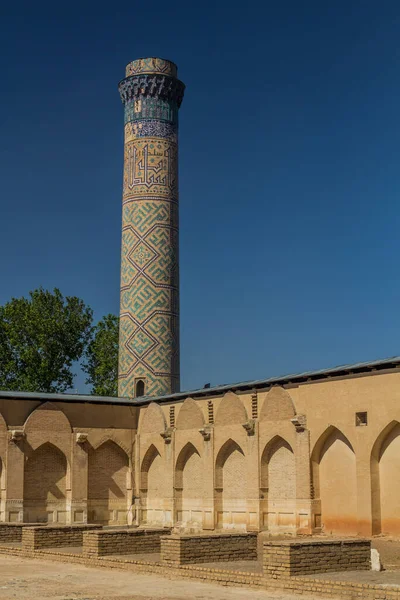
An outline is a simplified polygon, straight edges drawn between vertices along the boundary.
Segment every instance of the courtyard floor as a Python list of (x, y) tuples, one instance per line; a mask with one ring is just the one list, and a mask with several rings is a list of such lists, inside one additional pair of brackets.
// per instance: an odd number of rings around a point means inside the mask
[[(87, 567), (83, 565), (25, 558), (4, 554), (0, 554), (0, 600), (48, 600), (226, 600), (293, 600), (297, 599), (312, 600), (308, 595), (295, 595), (283, 592), (224, 586), (183, 579), (172, 580), (153, 574), (147, 575), (94, 567)], [(400, 586), (400, 540), (386, 537), (372, 539), (372, 547), (378, 549), (385, 569), (382, 573), (367, 571), (333, 573), (311, 576), (318, 580), (325, 579), (333, 581)], [(262, 567), (260, 561), (241, 561), (235, 562), (201, 564), (202, 567), (245, 572), (261, 573)], [(160, 554), (133, 555), (117, 555), (120, 560), (142, 560), (146, 562), (160, 562)], [(80, 555), (82, 547), (69, 547), (48, 550), (53, 553)], [(22, 544), (2, 544), (2, 547), (18, 548)], [(313, 600), (319, 600), (318, 596), (313, 596)]]
[[(311, 600), (308, 596), (294, 596), (278, 592), (262, 591), (221, 586), (186, 580), (170, 580), (154, 575), (145, 575), (88, 567), (77, 564), (67, 564), (0, 555), (0, 600), (7, 600), (96, 600), (266, 600)], [(319, 600), (314, 595), (313, 600)]]

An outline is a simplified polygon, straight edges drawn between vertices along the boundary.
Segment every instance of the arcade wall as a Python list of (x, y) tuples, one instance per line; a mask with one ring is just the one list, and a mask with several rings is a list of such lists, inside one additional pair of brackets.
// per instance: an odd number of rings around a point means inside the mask
[(51, 395), (45, 395), (42, 402), (29, 399), (0, 399), (0, 520), (10, 522), (29, 522), (125, 524), (180, 528), (193, 531), (224, 530), (306, 533), (323, 531), (343, 535), (400, 534), (400, 409), (400, 373), (394, 370), (345, 376), (243, 393), (230, 391), (223, 395), (147, 404), (143, 406), (51, 401)]

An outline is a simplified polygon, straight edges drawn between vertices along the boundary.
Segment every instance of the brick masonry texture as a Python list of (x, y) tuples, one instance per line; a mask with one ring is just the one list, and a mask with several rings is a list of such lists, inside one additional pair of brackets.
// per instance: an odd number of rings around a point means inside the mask
[(0, 543), (18, 543), (22, 541), (22, 534), (23, 528), (32, 527), (32, 524), (16, 523), (5, 523), (0, 525)]
[[(2, 466), (0, 501), (0, 521), (18, 523), (82, 524), (86, 522), (122, 526), (177, 526), (189, 530), (263, 531), (299, 534), (314, 533), (367, 537), (381, 533), (395, 535), (400, 531), (400, 509), (396, 475), (400, 453), (400, 428), (396, 398), (400, 380), (399, 372), (310, 383), (284, 390), (257, 391), (259, 417), (249, 424), (253, 395), (228, 393), (212, 399), (215, 424), (208, 425), (208, 398), (201, 398), (128, 406), (62, 402), (28, 399), (0, 399), (0, 458)], [(353, 417), (360, 407), (369, 412), (368, 427), (357, 427)], [(171, 406), (175, 407), (175, 428), (168, 427)], [(374, 402), (377, 396), (384, 397), (384, 410), (378, 411)], [(291, 401), (291, 414), (307, 428), (296, 426), (288, 419)], [(14, 442), (10, 438), (15, 428), (25, 435)], [(78, 436), (88, 441), (77, 443)]]
[(356, 540), (320, 541), (285, 542), (264, 542), (263, 549), (263, 566), (264, 574), (268, 577), (277, 578), (293, 576), (332, 572), (364, 570), (370, 570), (371, 541), (358, 539)]
[(181, 536), (173, 535), (161, 538), (161, 562), (165, 564), (174, 565), (181, 565), (194, 563), (253, 560), (257, 560), (257, 534), (248, 533), (244, 534), (229, 534), (215, 535)]
[(83, 532), (101, 528), (101, 525), (80, 525), (78, 526), (50, 526), (28, 527), (24, 528), (22, 535), (22, 546), (28, 550), (36, 550), (42, 548), (56, 547), (73, 546), (80, 546), (83, 542)]
[(156, 553), (160, 553), (160, 538), (171, 533), (165, 529), (156, 529), (144, 530), (126, 529), (124, 530), (109, 530), (93, 531), (84, 532), (83, 537), (83, 555), (89, 557), (95, 557), (115, 554)]
[(22, 548), (15, 548), (0, 545), (0, 553), (22, 557), (50, 560), (57, 562), (77, 563), (95, 567), (122, 570), (145, 574), (157, 574), (173, 579), (180, 578), (206, 582), (217, 583), (234, 587), (255, 587), (259, 589), (282, 591), (294, 594), (304, 594), (351, 600), (358, 598), (365, 600), (400, 600), (400, 587), (392, 585), (367, 584), (297, 576), (276, 579), (264, 576), (260, 573), (244, 572), (204, 567), (196, 565), (164, 565), (146, 561), (114, 557), (87, 558), (79, 554), (63, 553), (54, 549), (48, 549), (32, 551)]

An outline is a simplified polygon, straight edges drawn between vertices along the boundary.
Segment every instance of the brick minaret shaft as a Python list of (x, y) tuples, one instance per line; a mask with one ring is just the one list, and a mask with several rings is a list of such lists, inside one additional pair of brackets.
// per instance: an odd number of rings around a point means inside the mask
[(178, 111), (183, 98), (184, 84), (177, 79), (177, 66), (172, 62), (157, 58), (143, 58), (129, 63), (126, 69), (126, 77), (119, 83), (119, 91), (125, 107), (125, 125), (122, 230), (119, 360), (119, 396), (161, 395), (179, 391), (180, 379), (179, 352), (179, 263), (178, 230), (179, 225), (178, 204)]

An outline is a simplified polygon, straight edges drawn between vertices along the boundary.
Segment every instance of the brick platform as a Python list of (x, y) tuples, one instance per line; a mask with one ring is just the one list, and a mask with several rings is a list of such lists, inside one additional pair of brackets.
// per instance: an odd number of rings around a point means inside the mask
[(159, 553), (161, 545), (160, 540), (161, 536), (166, 536), (170, 534), (170, 530), (162, 529), (119, 529), (117, 530), (109, 530), (91, 531), (83, 533), (83, 555), (87, 557), (95, 557), (116, 554), (136, 554)]
[(257, 560), (257, 533), (236, 533), (234, 534), (206, 535), (172, 535), (169, 537), (161, 538), (161, 561), (163, 564), (178, 565), (197, 563), (221, 562), (251, 560)]
[(81, 546), (83, 542), (83, 533), (86, 531), (101, 529), (102, 525), (92, 525), (50, 526), (46, 526), (24, 527), (22, 534), (22, 542), (23, 548), (29, 551), (37, 550), (42, 548), (71, 546)]
[(0, 543), (20, 543), (22, 540), (22, 534), (23, 528), (35, 526), (37, 524), (31, 523), (0, 523)]
[(186, 578), (199, 581), (217, 583), (230, 586), (255, 587), (259, 589), (299, 594), (313, 595), (350, 600), (357, 598), (364, 600), (400, 600), (400, 585), (385, 582), (383, 578), (381, 584), (377, 582), (364, 583), (356, 581), (343, 581), (319, 575), (315, 577), (309, 576), (292, 576), (275, 579), (264, 575), (260, 573), (226, 570), (222, 567), (205, 567), (198, 565), (186, 565), (176, 566), (125, 558), (121, 560), (118, 556), (94, 557), (85, 557), (79, 554), (64, 554), (56, 549), (29, 551), (23, 548), (12, 548), (0, 545), (0, 555), (4, 554), (60, 562), (76, 563), (88, 566), (125, 570), (137, 573), (162, 575), (167, 578)]
[(308, 540), (294, 542), (290, 541), (270, 542), (263, 542), (263, 570), (266, 577), (277, 578), (332, 572), (364, 570), (370, 570), (371, 541), (359, 539), (349, 540), (326, 540), (322, 541)]

